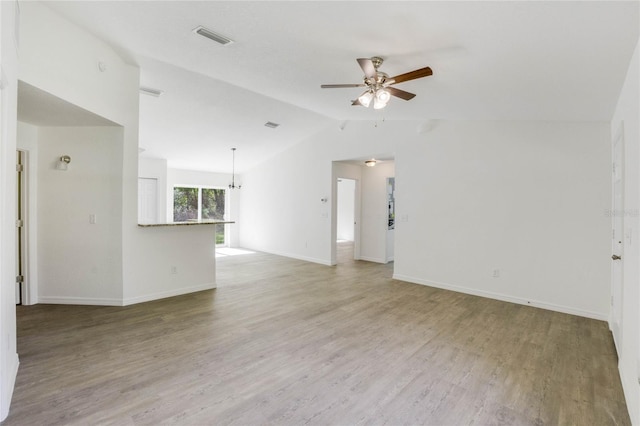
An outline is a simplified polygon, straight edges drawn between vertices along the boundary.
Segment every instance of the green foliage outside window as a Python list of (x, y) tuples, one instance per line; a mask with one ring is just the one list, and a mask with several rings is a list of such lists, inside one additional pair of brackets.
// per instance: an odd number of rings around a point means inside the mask
[(202, 219), (223, 220), (225, 211), (225, 189), (202, 188)]
[(181, 222), (191, 220), (196, 220), (198, 217), (198, 188), (176, 187), (174, 189), (174, 197), (173, 222)]
[[(225, 208), (225, 189), (208, 188), (174, 187), (173, 222), (181, 222), (199, 219), (197, 206), (201, 206), (200, 218), (203, 220), (224, 220)], [(225, 225), (215, 225), (215, 232), (216, 244), (225, 244)], [(201, 199), (199, 203), (199, 196)]]

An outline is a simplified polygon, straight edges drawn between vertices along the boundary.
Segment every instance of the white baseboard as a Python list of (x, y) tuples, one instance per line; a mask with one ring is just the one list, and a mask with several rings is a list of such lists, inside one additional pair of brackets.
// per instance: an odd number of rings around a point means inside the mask
[(247, 248), (249, 250), (271, 254), (275, 255), (309, 262), (316, 263), (328, 266), (332, 266), (330, 260), (328, 260), (298, 255), (284, 252), (272, 251), (259, 249)]
[(384, 260), (386, 259), (363, 256), (360, 256), (359, 260), (367, 261), (372, 262), (384, 264), (388, 263)]
[(104, 306), (124, 306), (176, 296), (216, 288), (216, 283), (207, 283), (202, 285), (187, 287), (183, 287), (176, 289), (137, 296), (125, 299), (97, 298), (64, 297), (52, 296), (39, 297), (38, 303), (45, 304), (89, 305)]
[(2, 388), (2, 401), (0, 401), (0, 421), (4, 421), (8, 415), (12, 397), (14, 391), (15, 385), (16, 380), (19, 367), (19, 358), (17, 353), (15, 353), (10, 356), (9, 365), (9, 370), (6, 377), (2, 379), (6, 381), (6, 388)]
[(122, 305), (125, 306), (140, 303), (172, 297), (190, 293), (193, 293), (201, 291), (208, 290), (216, 288), (216, 283), (208, 283), (200, 285), (189, 287), (184, 287), (156, 293), (143, 295), (129, 298), (123, 300)]
[(59, 296), (40, 296), (38, 299), (38, 303), (43, 304), (56, 304), (79, 305), (87, 305), (110, 306), (122, 306), (122, 299), (104, 298), (90, 298)]
[(452, 291), (498, 300), (540, 308), (563, 313), (604, 321), (608, 321), (608, 315), (603, 313), (593, 312), (580, 309), (533, 300), (526, 299), (498, 293), (491, 292), (445, 283), (436, 282), (398, 274), (394, 274), (393, 279), (399, 280)]

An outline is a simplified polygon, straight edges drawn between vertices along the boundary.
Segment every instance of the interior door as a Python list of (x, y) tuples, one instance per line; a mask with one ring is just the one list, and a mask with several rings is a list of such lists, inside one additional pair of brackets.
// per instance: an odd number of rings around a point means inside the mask
[(625, 216), (624, 203), (624, 145), (622, 125), (617, 135), (614, 139), (612, 147), (612, 207), (611, 211), (612, 225), (612, 265), (611, 269), (612, 273), (611, 306), (611, 327), (615, 343), (619, 353), (622, 343), (622, 318), (624, 294), (623, 280), (624, 220)]
[(138, 178), (138, 223), (143, 223), (147, 224), (152, 223), (157, 223), (158, 220), (157, 209), (158, 180), (154, 178)]

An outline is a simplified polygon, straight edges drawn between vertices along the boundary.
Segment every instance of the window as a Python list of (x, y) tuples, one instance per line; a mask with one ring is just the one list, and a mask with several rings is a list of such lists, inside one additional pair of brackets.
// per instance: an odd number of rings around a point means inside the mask
[[(201, 220), (224, 220), (226, 211), (226, 190), (221, 188), (176, 186), (174, 189), (173, 212), (173, 222), (179, 222)], [(224, 245), (226, 241), (225, 234), (225, 225), (216, 225), (216, 245)]]

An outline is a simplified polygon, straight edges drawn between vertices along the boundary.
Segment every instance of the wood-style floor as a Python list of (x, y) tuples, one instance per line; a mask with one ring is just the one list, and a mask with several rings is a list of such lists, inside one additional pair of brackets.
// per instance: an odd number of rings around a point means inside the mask
[(9, 419), (2, 425), (139, 425), (173, 424), (184, 425), (295, 425), (418, 424), (441, 425), (630, 425), (618, 375), (611, 335), (603, 322), (391, 280), (393, 266), (351, 261), (330, 267), (260, 253), (218, 258), (218, 289), (121, 308), (42, 305), (18, 308), (18, 347), (21, 363)]

